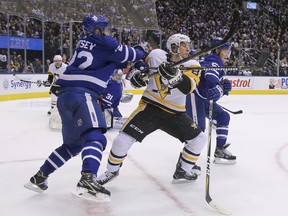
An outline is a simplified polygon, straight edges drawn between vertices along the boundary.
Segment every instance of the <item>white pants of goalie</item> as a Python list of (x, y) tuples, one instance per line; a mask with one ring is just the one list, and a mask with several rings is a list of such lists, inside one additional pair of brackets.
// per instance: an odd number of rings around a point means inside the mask
[[(49, 128), (52, 130), (61, 131), (62, 129), (62, 123), (61, 118), (58, 111), (57, 106), (55, 106), (54, 109), (51, 110), (51, 114), (49, 117)], [(106, 112), (108, 111), (104, 112), (106, 123), (108, 128), (120, 129), (127, 118), (120, 117), (114, 118), (113, 118), (111, 112)], [(113, 119), (112, 121), (112, 117)], [(113, 123), (111, 122), (113, 121)]]

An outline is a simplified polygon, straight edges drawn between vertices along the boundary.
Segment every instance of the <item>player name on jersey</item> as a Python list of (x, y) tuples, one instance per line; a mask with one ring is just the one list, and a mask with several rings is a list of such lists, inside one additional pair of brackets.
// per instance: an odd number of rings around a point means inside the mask
[(82, 48), (91, 50), (97, 45), (89, 41), (84, 40), (80, 40), (79, 43), (79, 47)]

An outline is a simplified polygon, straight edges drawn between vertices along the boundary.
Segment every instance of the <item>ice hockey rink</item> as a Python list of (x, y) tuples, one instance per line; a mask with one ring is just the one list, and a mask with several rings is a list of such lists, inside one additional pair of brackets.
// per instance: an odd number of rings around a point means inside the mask
[[(40, 98), (0, 102), (1, 136), (0, 167), (1, 176), (0, 181), (0, 216), (9, 216), (106, 216), (205, 216), (220, 215), (211, 208), (205, 201), (205, 176), (207, 152), (206, 146), (197, 164), (202, 167), (202, 173), (196, 182), (189, 184), (171, 184), (172, 177), (179, 154), (183, 144), (161, 131), (157, 131), (146, 138), (141, 144), (137, 143), (132, 147), (117, 179), (105, 186), (112, 194), (110, 203), (98, 203), (80, 199), (71, 194), (80, 178), (81, 162), (81, 157), (77, 156), (50, 176), (48, 181), (49, 189), (40, 195), (22, 187), (37, 171), (51, 151), (60, 145), (62, 140), (60, 132), (50, 130), (48, 124), (49, 118), (46, 114), (50, 107), (49, 98)], [(231, 114), (231, 120), (229, 140), (232, 144), (229, 149), (238, 156), (238, 163), (232, 166), (211, 164), (211, 172), (210, 195), (215, 202), (232, 212), (236, 216), (288, 216), (288, 205), (287, 201), (288, 187), (288, 95), (232, 95), (224, 98), (218, 103), (231, 110), (243, 109), (243, 114), (235, 115)], [(112, 129), (107, 134), (108, 146), (104, 153), (102, 163), (99, 174), (105, 171), (108, 153), (117, 130)], [(137, 106), (140, 96), (136, 95), (130, 103), (120, 105), (120, 109), (123, 115), (127, 116)], [(215, 130), (212, 134), (212, 148), (214, 152), (215, 140)]]

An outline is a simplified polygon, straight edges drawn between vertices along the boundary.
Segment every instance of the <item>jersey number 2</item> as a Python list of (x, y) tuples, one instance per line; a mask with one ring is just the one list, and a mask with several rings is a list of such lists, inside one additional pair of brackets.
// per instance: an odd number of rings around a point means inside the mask
[(70, 62), (69, 61), (69, 65), (72, 65), (77, 57), (77, 59), (79, 59), (83, 57), (87, 59), (84, 62), (78, 66), (80, 69), (84, 69), (83, 70), (91, 65), (93, 60), (93, 56), (90, 52), (84, 51), (80, 51), (77, 55), (77, 52), (74, 52), (74, 54)]

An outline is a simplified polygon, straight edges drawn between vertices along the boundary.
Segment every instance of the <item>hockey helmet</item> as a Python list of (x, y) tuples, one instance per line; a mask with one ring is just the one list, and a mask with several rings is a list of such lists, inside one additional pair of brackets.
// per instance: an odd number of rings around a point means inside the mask
[(55, 55), (53, 59), (54, 63), (56, 61), (61, 61), (62, 63), (62, 56), (60, 55)]
[(190, 46), (190, 43), (191, 41), (189, 37), (183, 34), (175, 34), (173, 35), (168, 38), (166, 46), (170, 53), (174, 53), (172, 49), (174, 45), (175, 46), (180, 47), (181, 42), (185, 42), (186, 43)]
[(122, 81), (123, 72), (122, 69), (115, 69), (111, 77), (111, 79), (118, 83), (121, 83)]
[[(225, 49), (230, 49), (231, 47), (231, 46), (230, 42), (226, 42), (226, 43), (216, 48), (220, 50)], [(212, 39), (211, 45), (213, 46), (218, 44), (222, 42), (223, 40), (223, 38), (216, 38)]]
[(107, 18), (103, 16), (94, 14), (84, 17), (83, 21), (82, 22), (82, 28), (84, 32), (84, 34), (93, 34), (96, 29), (100, 29), (102, 33), (103, 31), (104, 33), (105, 26), (106, 28), (109, 24), (109, 22)]

